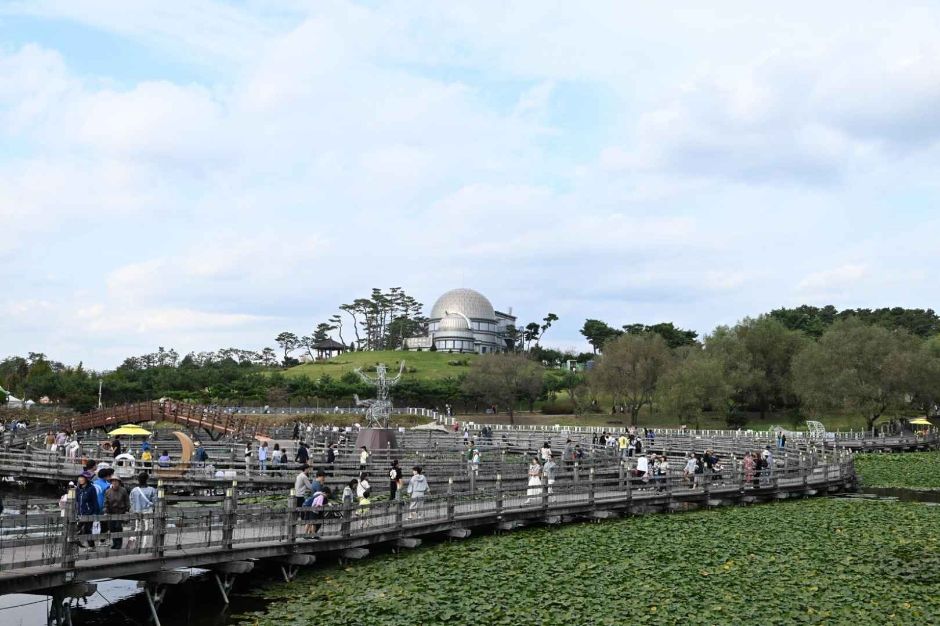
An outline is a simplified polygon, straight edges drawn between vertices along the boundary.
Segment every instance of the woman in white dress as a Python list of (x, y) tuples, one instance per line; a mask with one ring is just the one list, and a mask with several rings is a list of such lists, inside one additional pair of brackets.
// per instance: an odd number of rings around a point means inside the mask
[(528, 486), (526, 494), (527, 495), (526, 504), (530, 501), (533, 496), (539, 496), (541, 493), (541, 466), (537, 458), (533, 457), (528, 468)]

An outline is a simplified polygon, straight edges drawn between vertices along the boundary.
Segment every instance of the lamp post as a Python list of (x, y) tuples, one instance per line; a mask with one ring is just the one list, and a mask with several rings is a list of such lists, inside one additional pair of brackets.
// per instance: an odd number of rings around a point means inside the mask
[(98, 403), (98, 409), (102, 409), (102, 379), (99, 379)]

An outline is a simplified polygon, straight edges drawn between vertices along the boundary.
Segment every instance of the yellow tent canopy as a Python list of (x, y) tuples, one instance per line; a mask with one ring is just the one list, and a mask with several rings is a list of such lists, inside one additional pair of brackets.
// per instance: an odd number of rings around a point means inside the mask
[(112, 436), (120, 435), (129, 436), (147, 436), (151, 435), (151, 432), (137, 425), (123, 425), (107, 433)]
[(922, 425), (933, 426), (932, 422), (923, 417), (919, 417), (908, 422), (913, 425)]

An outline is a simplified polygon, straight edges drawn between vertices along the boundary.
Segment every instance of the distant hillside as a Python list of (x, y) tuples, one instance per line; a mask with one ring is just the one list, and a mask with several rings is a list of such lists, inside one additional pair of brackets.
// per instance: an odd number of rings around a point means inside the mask
[(306, 376), (315, 380), (326, 373), (336, 379), (360, 366), (366, 372), (372, 374), (369, 370), (379, 363), (384, 363), (392, 375), (397, 374), (400, 360), (405, 360), (406, 370), (402, 379), (438, 379), (458, 376), (468, 370), (467, 365), (452, 365), (451, 362), (472, 363), (478, 355), (440, 352), (372, 351), (346, 353), (328, 360), (303, 364), (286, 370), (284, 374), (289, 377)]

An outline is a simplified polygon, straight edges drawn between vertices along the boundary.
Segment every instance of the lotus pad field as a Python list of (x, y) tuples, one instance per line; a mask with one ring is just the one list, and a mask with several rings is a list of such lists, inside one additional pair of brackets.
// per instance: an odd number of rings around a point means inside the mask
[(397, 556), (377, 556), (350, 566), (307, 571), (291, 585), (274, 585), (258, 592), (272, 600), (265, 612), (241, 615), (242, 622), (282, 626), (316, 623), (341, 624), (668, 624), (789, 624), (794, 623), (915, 624), (940, 623), (940, 508), (916, 503), (838, 499), (815, 499), (775, 504), (633, 518), (597, 524), (577, 524), (524, 530), (501, 536), (482, 536), (461, 542), (431, 546)]
[(856, 469), (864, 486), (924, 490), (940, 490), (940, 452), (917, 452), (898, 454), (861, 454), (856, 456), (855, 461)]

